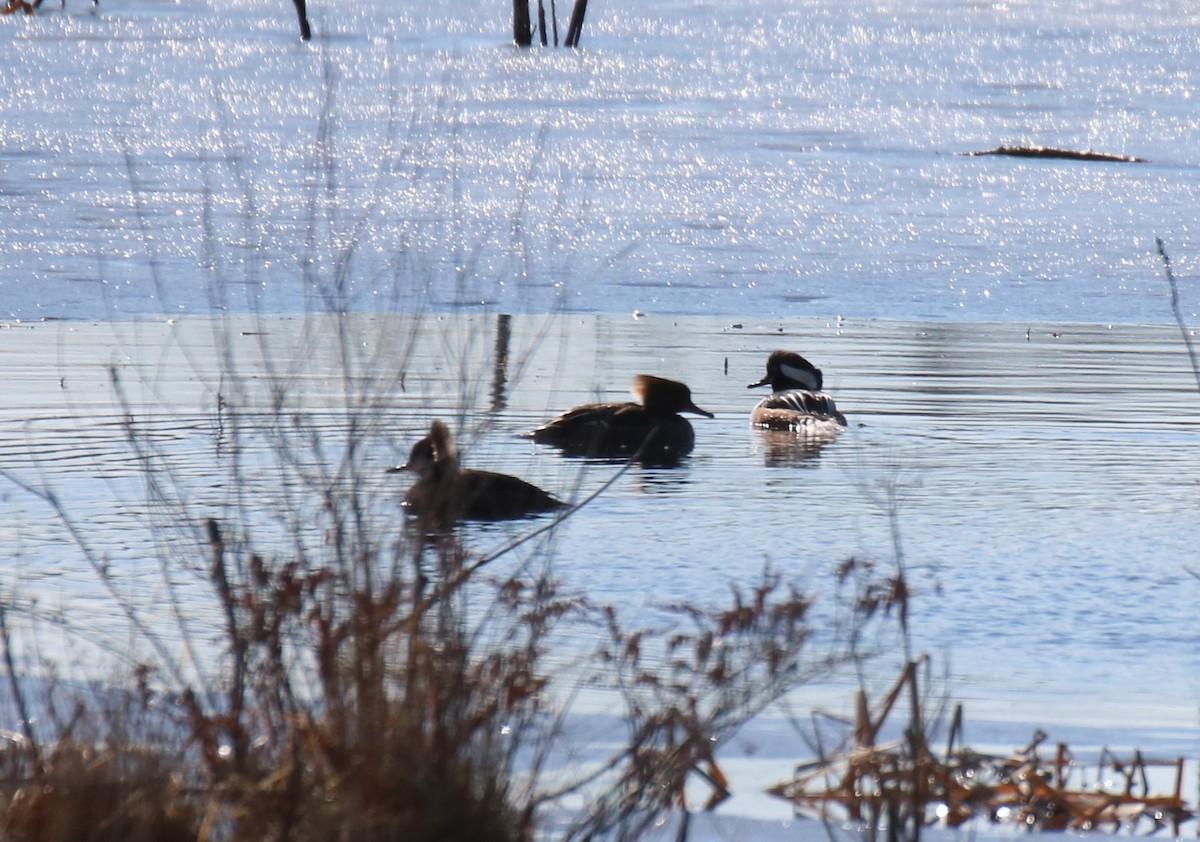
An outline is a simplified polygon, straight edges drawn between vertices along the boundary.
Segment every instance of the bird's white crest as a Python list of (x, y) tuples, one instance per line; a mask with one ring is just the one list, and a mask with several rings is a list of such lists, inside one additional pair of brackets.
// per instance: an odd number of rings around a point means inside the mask
[(811, 371), (784, 363), (780, 365), (780, 369), (789, 379), (802, 384), (804, 388), (813, 391), (818, 389), (816, 378)]

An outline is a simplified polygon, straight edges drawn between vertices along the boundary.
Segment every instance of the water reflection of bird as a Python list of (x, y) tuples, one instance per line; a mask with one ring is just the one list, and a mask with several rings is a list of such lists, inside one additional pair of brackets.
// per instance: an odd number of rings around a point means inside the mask
[(560, 448), (566, 455), (608, 458), (634, 458), (646, 465), (673, 465), (693, 450), (695, 438), (691, 423), (678, 413), (688, 412), (711, 418), (713, 414), (693, 404), (689, 387), (680, 382), (644, 374), (634, 378), (631, 391), (641, 402), (600, 403), (574, 407), (526, 435), (534, 441)]
[(837, 433), (815, 433), (803, 430), (756, 428), (751, 451), (761, 456), (765, 466), (773, 468), (815, 468), (825, 446), (830, 443)]
[(501, 520), (519, 518), (557, 510), (566, 505), (535, 485), (513, 476), (486, 471), (461, 468), (452, 435), (444, 423), (435, 420), (431, 426), (429, 434), (413, 445), (406, 465), (388, 468), (389, 472), (412, 471), (418, 478), (405, 495), (404, 506), (432, 528), (446, 528), (463, 519), (482, 520)]
[(748, 385), (748, 389), (770, 384), (773, 393), (760, 401), (752, 411), (751, 426), (775, 430), (790, 430), (816, 434), (834, 435), (847, 425), (846, 419), (837, 409), (832, 397), (822, 391), (823, 379), (821, 370), (796, 352), (777, 350), (768, 357), (765, 377), (759, 381)]

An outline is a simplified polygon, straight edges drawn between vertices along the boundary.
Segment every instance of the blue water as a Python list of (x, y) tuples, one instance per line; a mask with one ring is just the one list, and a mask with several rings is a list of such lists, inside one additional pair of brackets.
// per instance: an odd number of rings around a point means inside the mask
[[(299, 44), (291, 4), (171, 2), (69, 0), (67, 11), (0, 18), (0, 65), (10, 69), (0, 107), (0, 321), (0, 354), (13, 395), (0, 413), (2, 467), (69, 500), (103, 554), (137, 559), (122, 585), (152, 620), (170, 622), (162, 585), (136, 531), (150, 523), (137, 461), (127, 453), (102, 364), (129, 365), (182, 493), (193, 507), (222, 495), (212, 456), (213, 335), (200, 320), (215, 313), (300, 314), (326, 310), (430, 316), (378, 447), (380, 467), (400, 460), (434, 415), (455, 420), (468, 464), (517, 472), (567, 497), (595, 490), (614, 469), (563, 460), (513, 436), (581, 400), (622, 398), (632, 375), (644, 371), (685, 379), (716, 420), (696, 420), (697, 452), (677, 471), (631, 470), (556, 535), (563, 580), (639, 615), (680, 599), (717, 600), (770, 564), (819, 591), (845, 556), (894, 559), (893, 513), (913, 582), (917, 645), (947, 669), (947, 692), (985, 718), (1106, 728), (1121, 743), (1193, 726), (1200, 685), (1194, 520), (1200, 497), (1199, 398), (1154, 238), (1170, 251), (1186, 323), (1200, 327), (1200, 18), (1189, 4), (1114, 2), (785, 2), (592, 4), (580, 51), (511, 48), (504, 2), (312, 4), (317, 40)], [(74, 628), (112, 636), (111, 600), (48, 508), (10, 484), (0, 494), (6, 590), (71, 613)], [(747, 428), (765, 355), (779, 346), (804, 352), (820, 366), (852, 429), (814, 454)], [(494, 314), (518, 313), (515, 344), (528, 359), (498, 407), (487, 398)], [(1002, 145), (1047, 146), (1143, 158), (1140, 164), (968, 156)], [(340, 391), (320, 364), (302, 380), (317, 404)], [(467, 533), (483, 551), (514, 534), (506, 526)], [(263, 335), (290, 338), (296, 323), (263, 320)], [(899, 652), (891, 650), (871, 678), (888, 683)], [(231, 335), (248, 360), (260, 351), (251, 333)], [(848, 699), (845, 683), (811, 693), (826, 701)], [(118, 325), (114, 338), (89, 332), (92, 319)], [(279, 359), (321, 364), (289, 344)]]
[[(1200, 501), (1199, 396), (1178, 331), (1174, 326), (1039, 326), (853, 321), (724, 322), (705, 318), (558, 316), (514, 320), (507, 378), (499, 388), (492, 377), (493, 320), (441, 317), (420, 322), (365, 319), (351, 332), (371, 363), (354, 389), (374, 396), (364, 490), (385, 534), (393, 535), (406, 478), (382, 472), (401, 461), (435, 417), (458, 431), (464, 463), (519, 475), (578, 502), (614, 478), (617, 466), (569, 459), (517, 437), (565, 407), (594, 399), (621, 400), (638, 371), (686, 377), (697, 403), (717, 417), (695, 419), (696, 450), (679, 469), (632, 469), (553, 533), (554, 569), (566, 587), (622, 609), (632, 624), (652, 621), (676, 603), (722, 604), (731, 582), (746, 587), (768, 566), (815, 595), (823, 618), (834, 609), (834, 569), (850, 555), (892, 570), (899, 550), (912, 590), (913, 648), (934, 655), (948, 675), (947, 691), (974, 711), (1029, 722), (1191, 724), (1200, 687), (1194, 606), (1199, 580), (1192, 515)], [(323, 496), (310, 496), (311, 465), (335, 466), (345, 431), (339, 408), (345, 387), (328, 324), (260, 317), (229, 327), (224, 339), (247, 390), (280, 384), (323, 441), (281, 462), (248, 431), (235, 461), (216, 404), (223, 362), (213, 354), (214, 328), (207, 318), (148, 324), (15, 326), (0, 333), (12, 394), (0, 417), (0, 466), (27, 483), (54, 491), (96, 558), (114, 561), (120, 589), (173, 636), (159, 566), (161, 544), (185, 581), (174, 586), (196, 621), (220, 622), (196, 563), (186, 526), (195, 517), (246, 520), (261, 547), (287, 547), (291, 528), (308, 533), (320, 556)], [(118, 639), (124, 618), (50, 505), (6, 482), (3, 502), (11, 517), (0, 538), (9, 559), (7, 587)], [(816, 449), (747, 425), (768, 349), (801, 348), (818, 362), (851, 427), (834, 442)], [(166, 503), (152, 495), (105, 375), (115, 362)], [(466, 529), (471, 550), (490, 553), (535, 525), (523, 522)], [(886, 624), (875, 678), (890, 683), (902, 652), (894, 624)], [(394, 355), (406, 371), (402, 387), (380, 380)], [(269, 376), (258, 362), (263, 350), (281, 375)], [(166, 544), (156, 530), (185, 529)], [(831, 692), (845, 702), (849, 690), (839, 681)]]
[[(358, 310), (629, 313), (976, 321), (1167, 322), (1172, 316), (1153, 238), (1164, 238), (1183, 278), (1194, 276), (1200, 128), (1194, 96), (1200, 88), (1200, 26), (1187, 4), (1093, 3), (661, 3), (592, 10), (581, 51), (511, 49), (506, 6), (477, 0), (440, 9), (375, 1), (315, 11), (316, 43), (296, 42), (291, 7), (132, 1), (0, 21), (0, 58), (16, 75), (0, 107), (0, 314), (23, 319), (206, 313), (213, 307), (283, 313), (326, 306), (327, 286), (341, 282), (339, 305)], [(1143, 165), (965, 156), (1002, 145), (1048, 146), (1145, 158)], [(338, 251), (351, 243), (354, 267), (335, 282)]]

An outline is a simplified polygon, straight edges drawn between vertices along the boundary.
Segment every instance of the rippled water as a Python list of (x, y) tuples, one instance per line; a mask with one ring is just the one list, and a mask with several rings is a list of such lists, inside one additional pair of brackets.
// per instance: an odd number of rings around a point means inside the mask
[[(384, 475), (435, 417), (459, 420), (466, 464), (513, 472), (577, 500), (614, 476), (615, 466), (568, 459), (515, 437), (560, 409), (593, 398), (620, 399), (632, 375), (643, 370), (688, 379), (698, 403), (717, 417), (696, 420), (697, 450), (679, 469), (632, 469), (556, 533), (557, 563), (566, 582), (637, 615), (682, 600), (721, 601), (729, 581), (750, 582), (767, 563), (829, 596), (834, 566), (851, 555), (887, 563), (894, 557), (892, 514), (915, 588), (914, 613), (919, 647), (950, 661), (953, 694), (995, 714), (1014, 706), (1028, 716), (1091, 721), (1190, 721), (1200, 689), (1200, 659), (1195, 642), (1192, 514), (1200, 500), (1200, 453), (1194, 445), (1200, 399), (1179, 334), (1168, 327), (960, 325), (899, 322), (743, 322), (689, 318), (534, 317), (514, 323), (512, 380), (499, 385), (488, 378), (495, 332), (489, 320), (431, 320), (425, 327), (403, 387), (378, 410), (386, 431), (374, 452), (384, 516), (393, 517), (406, 480)], [(92, 382), (98, 359), (124, 361), (141, 428), (180, 489), (186, 516), (202, 517), (231, 501), (216, 409), (210, 329), (203, 320), (178, 324), (15, 328), (0, 334), (18, 389), (4, 416), (4, 466), (56, 489), (101, 555), (120, 561), (123, 582), (151, 607), (164, 585), (140, 542), (156, 516), (105, 381)], [(818, 362), (851, 427), (834, 442), (814, 451), (784, 436), (749, 429), (748, 417), (767, 352), (777, 347), (800, 348)], [(44, 605), (92, 603), (99, 617), (111, 603), (44, 505), (10, 488), (4, 498), (14, 515), (4, 533), (13, 585), (40, 595)], [(310, 345), (307, 374), (298, 373), (314, 424), (335, 442), (343, 427), (334, 408), (341, 383)], [(277, 349), (298, 348), (302, 320), (268, 320), (260, 327)], [(481, 526), (468, 531), (475, 548), (496, 547), (528, 526)], [(394, 323), (366, 321), (363, 347), (386, 347)], [(280, 490), (268, 475), (256, 491), (269, 513)], [(259, 337), (231, 332), (239, 356), (255, 354)], [(1062, 704), (1088, 693), (1088, 712), (1063, 716)], [(458, 351), (467, 351), (473, 369), (462, 370)]]
[[(169, 625), (172, 595), (186, 600), (201, 575), (162, 576), (143, 529), (156, 520), (104, 366), (124, 365), (143, 429), (160, 447), (197, 511), (226, 494), (213, 468), (219, 429), (213, 344), (254, 356), (257, 331), (213, 334), (210, 312), (261, 313), (280, 359), (299, 360), (315, 428), (337, 435), (339, 383), (298, 336), (300, 321), (269, 318), (342, 306), (359, 313), (425, 315), (429, 330), (382, 416), (389, 428), (374, 458), (381, 467), (399, 461), (434, 416), (456, 419), (469, 464), (515, 472), (569, 497), (596, 490), (616, 469), (560, 458), (513, 435), (584, 399), (619, 398), (639, 371), (683, 378), (715, 420), (696, 419), (697, 451), (679, 470), (631, 470), (556, 534), (563, 577), (635, 613), (681, 599), (713, 600), (770, 564), (825, 592), (833, 567), (850, 555), (888, 561), (899, 544), (914, 581), (917, 643), (949, 664), (949, 693), (992, 720), (1132, 726), (1133, 740), (1176, 750), (1200, 699), (1194, 515), (1200, 493), (1199, 398), (1153, 239), (1164, 238), (1180, 283), (1182, 317), (1200, 326), (1196, 239), (1200, 188), (1200, 18), (1188, 4), (1113, 2), (657, 2), (614, 8), (593, 1), (581, 51), (511, 49), (505, 3), (313, 5), (317, 42), (298, 44), (290, 5), (104, 0), (98, 14), (71, 0), (66, 12), (0, 18), (0, 62), (11, 71), (0, 109), (0, 357), (10, 388), (0, 415), (0, 466), (22, 481), (53, 489), (104, 558), (121, 563), (120, 595)], [(31, 597), (95, 639), (127, 640), (112, 600), (48, 504), (9, 482), (0, 492), (3, 590)], [(817, 363), (852, 427), (817, 452), (746, 425), (767, 352), (798, 349)], [(1137, 156), (1145, 163), (1093, 163), (967, 155), (1002, 145), (1038, 145)], [(516, 313), (514, 345), (529, 362), (494, 388), (490, 371), (496, 313)], [(471, 529), (474, 546), (494, 547), (520, 526)], [(381, 473), (375, 490), (386, 507), (404, 487)], [(384, 342), (364, 321), (364, 343)]]
[[(528, 312), (550, 311), (1010, 321), (1163, 322), (1171, 318), (1153, 237), (1165, 238), (1185, 276), (1194, 273), (1198, 192), (1200, 22), (1187, 4), (1057, 3), (676, 2), (593, 9), (581, 52), (509, 48), (507, 6), (475, 0), (443, 8), (378, 2), (314, 9), (320, 43), (298, 44), (290, 6), (128, 1), (0, 22), (0, 58), (20, 76), (0, 105), (0, 311), (22, 318), (208, 312), (213, 272), (226, 279), (221, 306), (291, 312), (307, 297), (296, 266), (315, 206), (317, 244), (358, 240), (350, 288), (354, 307), (371, 310), (423, 306)], [(964, 156), (1004, 144), (1087, 149), (1148, 159), (1145, 164), (1105, 164)]]

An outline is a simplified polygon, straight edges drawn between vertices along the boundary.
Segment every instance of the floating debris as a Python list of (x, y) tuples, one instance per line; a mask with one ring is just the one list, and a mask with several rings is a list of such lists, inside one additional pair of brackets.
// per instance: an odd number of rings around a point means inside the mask
[(1146, 163), (1147, 159), (1089, 151), (1081, 151), (1044, 147), (1000, 146), (995, 149), (965, 153), (969, 156), (984, 156), (995, 155), (1047, 159), (1134, 163)]
[[(982, 754), (962, 745), (962, 707), (956, 706), (945, 753), (939, 755), (929, 747), (921, 729), (909, 725), (902, 740), (879, 744), (876, 738), (906, 684), (916, 694), (916, 664), (909, 664), (876, 715), (869, 711), (864, 693), (858, 692), (853, 733), (832, 755), (797, 765), (792, 780), (769, 789), (768, 793), (792, 802), (798, 814), (826, 818), (835, 805), (844, 817), (873, 827), (884, 821), (894, 828), (916, 820), (921, 827), (939, 822), (955, 828), (978, 816), (996, 823), (1010, 823), (1031, 830), (1156, 830), (1168, 826), (1178, 838), (1181, 824), (1195, 815), (1182, 798), (1184, 760), (1151, 760), (1136, 750), (1125, 759), (1104, 748), (1095, 764), (1079, 763), (1065, 743), (1058, 743), (1048, 760), (1039, 752), (1048, 735), (1038, 730), (1028, 745), (1008, 755)], [(1151, 766), (1174, 769), (1174, 787), (1169, 795), (1152, 795), (1147, 771)]]

